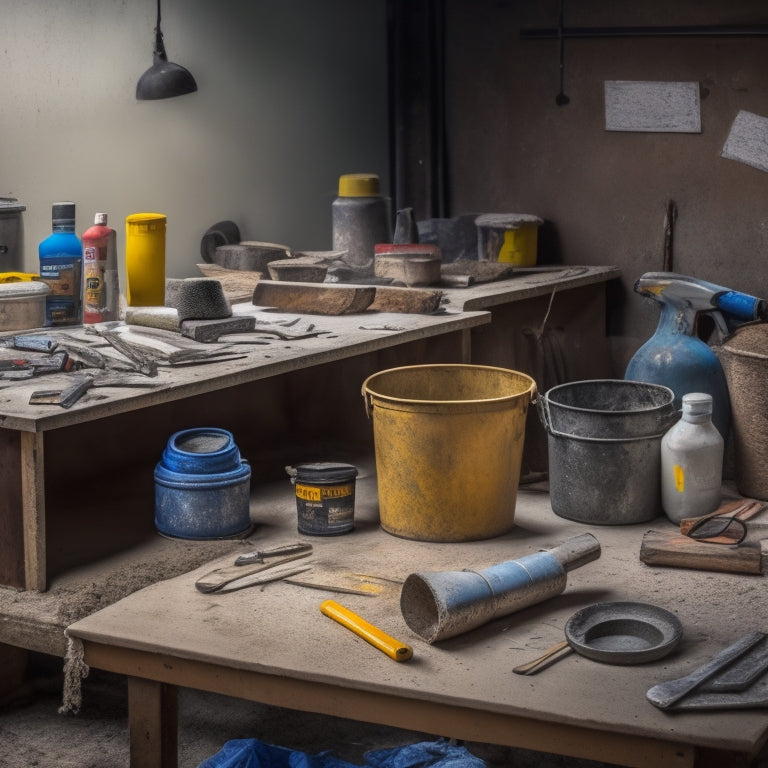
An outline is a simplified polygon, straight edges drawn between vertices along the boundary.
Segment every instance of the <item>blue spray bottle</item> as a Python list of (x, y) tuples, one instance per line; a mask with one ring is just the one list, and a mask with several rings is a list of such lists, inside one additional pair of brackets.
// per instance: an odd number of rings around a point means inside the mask
[(633, 288), (638, 294), (652, 298), (661, 305), (661, 315), (654, 335), (640, 347), (630, 361), (625, 374), (625, 379), (665, 385), (674, 391), (676, 409), (681, 409), (682, 396), (690, 392), (705, 392), (713, 397), (713, 422), (726, 440), (730, 424), (730, 402), (727, 383), (721, 364), (713, 349), (695, 334), (699, 313), (707, 313), (712, 317), (718, 334), (724, 338), (736, 324), (768, 317), (768, 302), (715, 284), (670, 272), (650, 272), (642, 275)]

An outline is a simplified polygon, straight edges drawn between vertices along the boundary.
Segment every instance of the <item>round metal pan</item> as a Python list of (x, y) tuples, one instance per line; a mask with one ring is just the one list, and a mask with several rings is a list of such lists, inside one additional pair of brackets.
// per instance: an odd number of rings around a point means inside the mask
[(651, 604), (632, 602), (609, 602), (590, 605), (572, 615), (565, 626), (566, 639), (574, 650), (584, 656), (605, 663), (624, 665), (643, 663), (659, 659), (671, 652), (678, 644), (682, 636), (682, 626), (678, 618), (670, 611)]
[(588, 658), (605, 663), (619, 665), (631, 665), (657, 660), (672, 652), (682, 638), (682, 626), (678, 618), (670, 611), (651, 604), (632, 602), (607, 602), (590, 605), (572, 615), (567, 622), (565, 628), (566, 640), (551, 647), (541, 657), (513, 668), (513, 672), (524, 675), (534, 674), (544, 669), (574, 651)]

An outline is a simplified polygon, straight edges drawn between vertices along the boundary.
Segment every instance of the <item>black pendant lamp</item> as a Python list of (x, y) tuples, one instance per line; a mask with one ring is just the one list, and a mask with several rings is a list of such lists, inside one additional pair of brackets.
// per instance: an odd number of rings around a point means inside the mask
[(154, 53), (154, 64), (141, 76), (136, 89), (136, 99), (143, 100), (165, 99), (197, 91), (197, 85), (191, 73), (182, 66), (168, 61), (163, 40), (163, 35), (161, 29), (161, 0), (157, 0), (157, 24), (155, 30), (156, 35)]

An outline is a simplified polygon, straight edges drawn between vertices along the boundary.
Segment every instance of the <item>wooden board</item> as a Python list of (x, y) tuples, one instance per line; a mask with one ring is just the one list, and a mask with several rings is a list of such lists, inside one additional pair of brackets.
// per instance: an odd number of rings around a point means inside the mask
[(701, 133), (699, 82), (606, 81), (604, 85), (605, 101), (605, 130), (611, 131)]
[(515, 269), (512, 264), (502, 262), (484, 261), (466, 259), (443, 264), (441, 268), (441, 276), (469, 275), (475, 283), (489, 282), (508, 278), (513, 276)]
[(231, 304), (250, 301), (255, 287), (263, 276), (263, 272), (232, 269), (228, 269), (215, 264), (198, 264), (197, 267), (204, 276), (217, 279), (222, 285), (225, 295)]
[(238, 316), (236, 317), (202, 320), (186, 320), (181, 323), (181, 334), (198, 342), (207, 343), (215, 342), (223, 335), (249, 332), (255, 328), (255, 318), (247, 316)]
[(443, 294), (441, 290), (434, 290), (410, 288), (403, 288), (384, 286), (376, 286), (375, 299), (369, 308), (372, 310), (385, 312), (427, 314), (437, 311), (440, 305)]
[(763, 117), (741, 109), (735, 118), (721, 154), (725, 158), (741, 162), (762, 171), (768, 172), (768, 117)]
[(327, 315), (337, 315), (358, 313), (367, 309), (376, 297), (376, 286), (361, 286), (338, 284), (325, 284), (321, 285), (283, 281), (258, 282), (254, 291), (252, 301), (255, 306), (270, 307), (292, 312)]
[(667, 531), (649, 530), (643, 537), (640, 554), (640, 560), (648, 565), (657, 565), (737, 573), (762, 574), (761, 560), (762, 562), (761, 548), (759, 544), (742, 544), (736, 547), (697, 541), (681, 534), (677, 530)]

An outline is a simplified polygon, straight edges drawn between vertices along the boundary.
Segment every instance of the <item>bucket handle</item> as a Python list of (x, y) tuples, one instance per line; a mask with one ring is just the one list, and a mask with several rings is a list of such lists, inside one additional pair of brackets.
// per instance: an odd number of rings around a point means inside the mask
[(372, 417), (373, 411), (373, 406), (371, 393), (366, 386), (366, 382), (364, 382), (362, 388), (361, 393), (363, 397), (366, 416), (369, 421)]
[(640, 437), (618, 438), (600, 438), (581, 436), (563, 432), (555, 429), (552, 425), (551, 414), (549, 408), (549, 402), (546, 396), (537, 395), (533, 401), (536, 405), (540, 420), (546, 432), (553, 436), (574, 439), (586, 442), (613, 443), (621, 443), (660, 438), (680, 417), (681, 411), (672, 411), (671, 414), (657, 416), (661, 431), (656, 434), (644, 435)]

